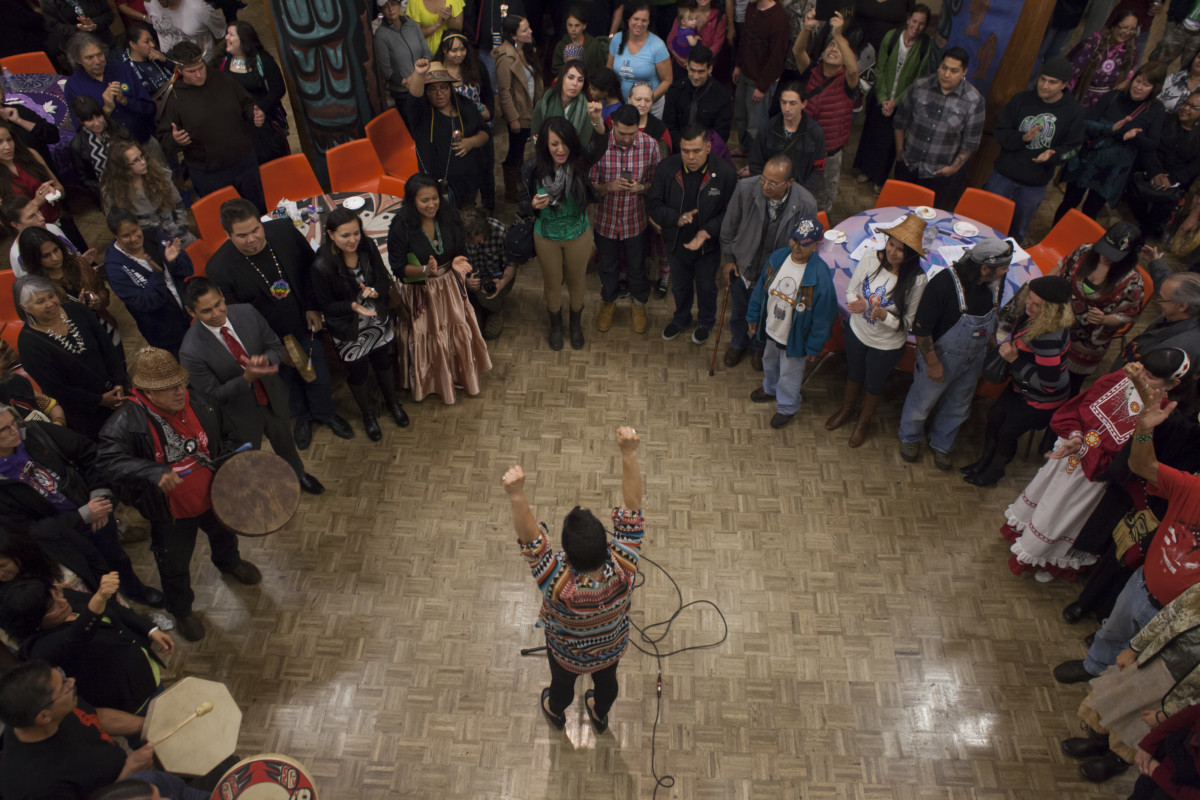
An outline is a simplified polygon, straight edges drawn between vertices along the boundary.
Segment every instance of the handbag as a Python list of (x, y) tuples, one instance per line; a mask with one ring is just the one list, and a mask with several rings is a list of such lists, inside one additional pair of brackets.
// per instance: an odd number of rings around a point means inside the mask
[(992, 383), (1001, 384), (1008, 380), (1011, 366), (1001, 355), (999, 348), (992, 348), (986, 355), (982, 372), (982, 379)]
[(1152, 185), (1150, 173), (1143, 171), (1132, 173), (1132, 178), (1135, 189), (1145, 199), (1158, 203), (1167, 203), (1176, 204), (1183, 196), (1185, 189), (1182, 185), (1170, 186), (1165, 189), (1160, 189)]
[(534, 256), (534, 217), (517, 214), (505, 237), (504, 247), (506, 262), (519, 266), (525, 263)]

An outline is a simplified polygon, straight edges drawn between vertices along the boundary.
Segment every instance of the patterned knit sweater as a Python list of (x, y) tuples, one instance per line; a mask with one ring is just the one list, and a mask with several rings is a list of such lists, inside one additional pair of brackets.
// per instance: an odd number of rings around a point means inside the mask
[(569, 671), (579, 674), (591, 673), (610, 666), (620, 658), (628, 644), (628, 611), (638, 565), (644, 523), (641, 511), (631, 511), (617, 507), (612, 512), (614, 531), (609, 546), (609, 557), (598, 580), (577, 572), (571, 567), (564, 553), (551, 550), (546, 526), (539, 522), (540, 536), (520, 547), (544, 596), (538, 625), (545, 628), (547, 645), (556, 661)]

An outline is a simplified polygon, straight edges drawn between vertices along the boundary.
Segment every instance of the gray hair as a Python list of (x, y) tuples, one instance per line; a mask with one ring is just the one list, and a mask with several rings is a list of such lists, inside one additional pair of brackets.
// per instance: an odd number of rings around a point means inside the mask
[(101, 52), (105, 52), (105, 47), (102, 41), (90, 32), (80, 32), (73, 35), (68, 42), (66, 49), (66, 53), (70, 63), (73, 68), (80, 66), (82, 53), (85, 48), (93, 45), (99, 48)]
[(0, 417), (5, 413), (11, 413), (13, 416), (15, 421), (19, 423), (23, 421), (22, 415), (18, 412), (16, 408), (11, 405), (4, 403), (0, 403)]
[(1172, 299), (1174, 302), (1186, 305), (1188, 318), (1200, 316), (1200, 275), (1187, 272), (1173, 275), (1164, 282), (1164, 287), (1168, 282), (1172, 282), (1175, 288)]
[(13, 289), (13, 296), (18, 308), (25, 309), (26, 305), (37, 295), (48, 292), (55, 293), (55, 288), (51, 282), (44, 277), (31, 275), (25, 275), (14, 282)]

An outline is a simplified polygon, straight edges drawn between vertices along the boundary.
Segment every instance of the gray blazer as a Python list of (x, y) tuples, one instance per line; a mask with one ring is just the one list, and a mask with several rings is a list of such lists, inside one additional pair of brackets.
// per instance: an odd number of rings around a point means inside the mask
[[(743, 278), (753, 284), (764, 264), (753, 263), (759, 248), (767, 215), (767, 202), (758, 176), (751, 176), (739, 180), (725, 213), (721, 229), (720, 242), (724, 262), (734, 262)], [(802, 216), (817, 218), (817, 204), (811, 192), (798, 183), (793, 182), (780, 213), (781, 217), (774, 242), (770, 242), (763, 252), (768, 255), (778, 249), (788, 247), (790, 234)]]
[[(254, 436), (262, 434), (258, 424), (244, 434), (241, 427), (254, 418), (258, 405), (252, 386), (243, 377), (243, 369), (220, 339), (198, 321), (193, 323), (185, 335), (180, 348), (180, 363), (189, 372), (191, 386), (220, 406), (227, 425), (231, 425), (238, 440), (252, 441)], [(282, 362), (284, 351), (281, 341), (268, 326), (266, 320), (253, 306), (246, 304), (232, 304), (227, 307), (229, 324), (249, 355), (265, 355), (272, 365)], [(286, 386), (277, 374), (264, 376), (261, 381), (267, 392), (272, 412), (285, 418), (289, 416), (288, 394)]]

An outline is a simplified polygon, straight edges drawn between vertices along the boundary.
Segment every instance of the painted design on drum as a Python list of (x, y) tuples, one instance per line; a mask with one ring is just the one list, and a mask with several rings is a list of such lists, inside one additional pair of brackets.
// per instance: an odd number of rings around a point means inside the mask
[(365, 9), (376, 5), (348, 0), (271, 0), (281, 55), (290, 74), (301, 111), (298, 122), (306, 131), (313, 148), (319, 177), (328, 178), (325, 154), (330, 148), (363, 136), (374, 109), (382, 107), (373, 64), (373, 39), (365, 33), (370, 31), (370, 20)]
[(267, 800), (317, 800), (316, 788), (306, 774), (292, 764), (272, 759), (259, 759), (236, 767), (221, 780), (214, 795), (222, 800), (230, 800), (263, 798)]

